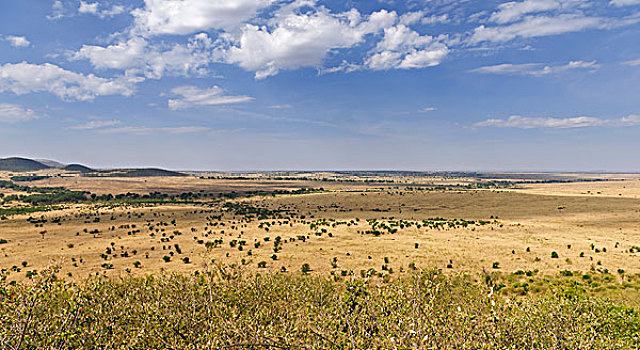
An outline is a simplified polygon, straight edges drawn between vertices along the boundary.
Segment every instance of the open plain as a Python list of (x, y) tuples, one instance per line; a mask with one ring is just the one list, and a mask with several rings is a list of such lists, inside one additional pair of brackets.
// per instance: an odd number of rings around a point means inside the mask
[[(598, 271), (640, 273), (640, 197), (640, 181), (637, 176), (629, 175), (611, 180), (603, 175), (598, 182), (587, 176), (564, 183), (545, 183), (495, 179), (490, 183), (471, 177), (444, 178), (440, 177), (368, 174), (367, 179), (331, 173), (331, 182), (316, 173), (300, 179), (264, 174), (260, 177), (234, 178), (203, 176), (128, 178), (96, 178), (69, 175), (19, 183), (24, 187), (59, 187), (103, 195), (165, 193), (174, 197), (162, 199), (89, 200), (77, 203), (58, 203), (40, 211), (3, 216), (0, 226), (0, 237), (7, 242), (0, 246), (0, 267), (21, 271), (12, 277), (22, 279), (31, 272), (58, 265), (64, 274), (73, 279), (81, 279), (91, 275), (117, 276), (161, 272), (192, 272), (201, 270), (207, 261), (234, 264), (264, 272), (297, 271), (306, 263), (314, 274), (394, 276), (418, 267), (476, 274), (488, 271), (511, 273), (520, 270), (534, 270), (547, 274), (563, 271)], [(25, 205), (19, 201), (4, 202), (3, 210)], [(13, 191), (4, 189), (5, 197)]]

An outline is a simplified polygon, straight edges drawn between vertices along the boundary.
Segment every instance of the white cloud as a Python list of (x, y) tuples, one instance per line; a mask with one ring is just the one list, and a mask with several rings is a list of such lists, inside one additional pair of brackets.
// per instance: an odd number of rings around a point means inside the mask
[(145, 55), (148, 43), (145, 39), (138, 37), (134, 37), (127, 41), (105, 47), (89, 45), (83, 45), (80, 50), (73, 54), (72, 59), (88, 59), (94, 67), (101, 69), (109, 68), (116, 69), (126, 69), (140, 66)]
[(624, 62), (623, 63), (623, 64), (631, 66), (640, 66), (640, 58), (637, 59)]
[(208, 89), (202, 89), (192, 86), (181, 86), (170, 90), (174, 94), (182, 97), (179, 99), (172, 99), (168, 100), (168, 104), (169, 108), (174, 110), (179, 109), (183, 109), (198, 106), (210, 106), (248, 102), (249, 102), (255, 99), (253, 97), (245, 96), (230, 96), (224, 94), (224, 90), (217, 86), (214, 86)]
[(36, 114), (33, 110), (29, 109), (25, 109), (19, 106), (11, 104), (0, 104), (0, 122), (11, 123), (21, 122), (36, 119), (38, 119), (40, 116)]
[(117, 120), (92, 120), (87, 123), (70, 127), (70, 129), (85, 130), (97, 129), (102, 128), (115, 126), (121, 124), (121, 122)]
[(595, 17), (586, 17), (581, 15), (569, 14), (563, 14), (556, 16), (530, 16), (526, 17), (520, 22), (502, 26), (487, 27), (482, 25), (474, 29), (473, 33), (469, 39), (469, 43), (474, 44), (485, 42), (504, 42), (512, 40), (516, 38), (529, 38), (556, 35), (565, 33), (581, 31), (586, 29), (595, 28), (602, 28), (608, 25), (603, 19)]
[(438, 109), (434, 107), (426, 107), (421, 109), (417, 112), (422, 113), (426, 113), (430, 112), (435, 111)]
[(254, 17), (258, 11), (270, 5), (274, 0), (145, 0), (145, 6), (132, 12), (135, 19), (135, 26), (137, 31), (150, 35), (173, 34), (183, 35), (211, 29), (225, 29), (230, 30), (236, 28), (246, 21)]
[(640, 0), (611, 0), (610, 3), (611, 6), (621, 7), (625, 6), (640, 5)]
[(209, 131), (210, 128), (198, 126), (161, 127), (129, 126), (119, 126), (123, 123), (118, 120), (92, 120), (86, 123), (69, 127), (69, 129), (82, 130), (91, 130), (98, 133), (105, 134), (142, 134), (161, 133), (182, 134)]
[(101, 16), (106, 17), (112, 17), (121, 14), (125, 12), (125, 10), (124, 6), (118, 5), (113, 5), (110, 10), (105, 10), (101, 12)]
[(420, 23), (424, 25), (431, 25), (441, 23), (447, 23), (450, 21), (449, 14), (445, 13), (440, 15), (432, 14), (434, 15), (427, 16), (425, 11), (417, 11), (413, 12), (408, 12), (400, 16), (398, 23), (407, 26), (409, 26), (416, 23)]
[(98, 3), (90, 3), (82, 1), (80, 1), (80, 5), (78, 11), (78, 12), (88, 14), (92, 14), (97, 15), (98, 13)]
[(169, 127), (149, 127), (123, 126), (125, 127), (108, 128), (104, 129), (100, 129), (95, 132), (105, 134), (126, 134), (143, 135), (155, 133), (183, 134), (202, 132), (210, 131), (211, 129), (207, 127), (193, 126)]
[(27, 47), (30, 45), (30, 41), (24, 36), (12, 36), (10, 35), (5, 37), (5, 40), (9, 42), (14, 47)]
[(187, 76), (192, 75), (202, 75), (206, 73), (205, 67), (210, 64), (212, 59), (210, 49), (212, 42), (206, 33), (200, 33), (191, 38), (186, 46), (177, 44), (168, 49), (164, 49), (150, 45), (147, 40), (141, 37), (133, 37), (126, 41), (105, 47), (90, 45), (84, 45), (78, 51), (71, 54), (71, 59), (88, 59), (95, 68), (102, 69), (115, 69), (126, 70), (130, 76), (141, 74), (148, 78), (158, 79), (166, 74)]
[(640, 125), (640, 115), (633, 114), (626, 117), (621, 118), (620, 122), (621, 124), (629, 126), (634, 125)]
[(229, 35), (225, 37), (231, 44), (229, 48), (223, 51), (222, 55), (227, 63), (236, 64), (247, 70), (255, 72), (256, 79), (261, 79), (276, 74), (283, 69), (294, 69), (302, 67), (320, 67), (324, 60), (331, 50), (350, 48), (364, 41), (366, 35), (380, 32), (384, 28), (391, 26), (397, 19), (396, 13), (383, 10), (373, 13), (364, 19), (356, 9), (344, 13), (333, 14), (323, 7), (316, 8), (312, 11), (301, 13), (296, 6), (314, 4), (313, 1), (306, 2), (302, 1), (282, 8), (270, 22), (267, 26), (245, 25), (239, 38), (234, 38)]
[(519, 2), (507, 2), (499, 5), (497, 11), (490, 16), (489, 21), (501, 24), (514, 22), (520, 20), (524, 15), (532, 13), (543, 12), (561, 8), (561, 2), (554, 0), (526, 0)]
[(636, 126), (640, 125), (640, 115), (631, 115), (618, 119), (604, 119), (582, 116), (578, 117), (560, 118), (530, 117), (526, 117), (514, 115), (506, 119), (491, 119), (474, 124), (478, 127), (490, 127), (513, 128), (527, 129), (540, 128), (558, 128), (562, 129), (590, 127), (623, 127)]
[(448, 14), (444, 14), (440, 15), (433, 15), (426, 17), (422, 18), (421, 23), (425, 25), (428, 25), (442, 23), (447, 23), (451, 20), (450, 19)]
[(564, 65), (545, 65), (537, 63), (517, 64), (503, 64), (481, 67), (471, 70), (471, 72), (486, 74), (520, 75), (542, 76), (559, 73), (570, 70), (577, 69), (596, 69), (601, 66), (594, 61), (587, 62), (583, 61), (572, 61)]
[(266, 108), (273, 109), (292, 109), (293, 107), (292, 105), (288, 104), (285, 104), (281, 105), (271, 105)]
[(410, 25), (421, 21), (425, 16), (425, 11), (416, 11), (414, 12), (408, 12), (400, 16), (399, 21), (399, 23), (405, 25), (409, 26)]
[(365, 64), (368, 68), (376, 70), (423, 68), (438, 65), (447, 55), (449, 51), (446, 45), (427, 35), (421, 35), (404, 25), (399, 23), (399, 25), (384, 29), (384, 37), (378, 44), (372, 55), (366, 59)]
[(47, 19), (52, 20), (61, 19), (64, 15), (65, 9), (63, 4), (61, 0), (55, 0), (52, 6), (52, 13), (49, 15), (47, 15)]
[(340, 72), (346, 72), (348, 73), (364, 69), (362, 65), (357, 64), (343, 60), (341, 64), (331, 67), (323, 67), (318, 69), (318, 74), (321, 75)]
[(117, 95), (129, 96), (133, 94), (133, 82), (123, 77), (114, 79), (109, 79), (98, 77), (92, 74), (86, 75), (69, 71), (49, 63), (39, 65), (24, 62), (15, 64), (8, 63), (0, 66), (0, 92), (10, 91), (16, 94), (23, 94), (35, 92), (49, 92), (65, 100), (74, 100), (89, 101), (98, 96)]
[(79, 7), (78, 12), (82, 14), (90, 14), (95, 15), (101, 18), (112, 17), (121, 14), (125, 12), (124, 6), (118, 5), (113, 5), (110, 9), (106, 9), (100, 10), (100, 5), (98, 2), (92, 3), (81, 1)]

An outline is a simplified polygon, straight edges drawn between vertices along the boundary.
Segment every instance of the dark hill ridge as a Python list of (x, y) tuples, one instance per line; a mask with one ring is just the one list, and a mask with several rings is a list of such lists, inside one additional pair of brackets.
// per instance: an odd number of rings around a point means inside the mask
[[(173, 171), (156, 168), (113, 169), (105, 170), (96, 170), (80, 164), (71, 164), (67, 165), (46, 159), (47, 164), (30, 159), (15, 157), (0, 159), (0, 171), (23, 172), (29, 172), (46, 169), (58, 169), (80, 173), (84, 176), (99, 177), (150, 177), (173, 176), (188, 176), (182, 173)], [(60, 164), (60, 166), (52, 166), (56, 164)]]
[(90, 173), (95, 172), (95, 170), (80, 164), (70, 164), (60, 168), (67, 171), (83, 173)]
[(188, 176), (182, 173), (162, 169), (152, 168), (141, 168), (139, 169), (121, 169), (107, 170), (96, 172), (88, 173), (84, 176), (99, 177), (149, 177), (172, 176)]
[(36, 161), (30, 159), (15, 157), (0, 159), (0, 171), (23, 172), (34, 171), (51, 168), (46, 165)]

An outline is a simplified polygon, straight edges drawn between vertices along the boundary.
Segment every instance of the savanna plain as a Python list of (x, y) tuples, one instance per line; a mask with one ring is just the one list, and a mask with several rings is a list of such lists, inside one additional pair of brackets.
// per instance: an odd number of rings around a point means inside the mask
[(267, 172), (101, 173), (54, 169), (0, 173), (0, 349), (94, 348), (115, 349), (634, 349), (640, 348), (640, 174), (348, 172)]

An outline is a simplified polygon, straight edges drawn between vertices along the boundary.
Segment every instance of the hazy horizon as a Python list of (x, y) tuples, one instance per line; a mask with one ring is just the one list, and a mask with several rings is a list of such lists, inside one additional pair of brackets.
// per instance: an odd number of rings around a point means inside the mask
[[(413, 172), (436, 173), (440, 172), (483, 173), (563, 173), (590, 174), (638, 174), (638, 171), (611, 171), (602, 169), (590, 170), (568, 170), (558, 169), (554, 170), (540, 169), (466, 169), (462, 168), (458, 169), (413, 169), (391, 168), (386, 169), (382, 168), (365, 168), (361, 169), (355, 168), (313, 168), (299, 169), (295, 168), (269, 169), (253, 169), (249, 168), (243, 169), (211, 169), (203, 168), (199, 169), (160, 167), (154, 164), (138, 165), (134, 164), (130, 165), (114, 165), (96, 166), (88, 163), (74, 162), (60, 162), (64, 165), (79, 164), (98, 170), (120, 169), (131, 168), (162, 168), (166, 170), (189, 172), (226, 172), (230, 173), (271, 172)], [(59, 162), (55, 159), (20, 156), (2, 156), (0, 159), (16, 157), (38, 161), (50, 161)]]

